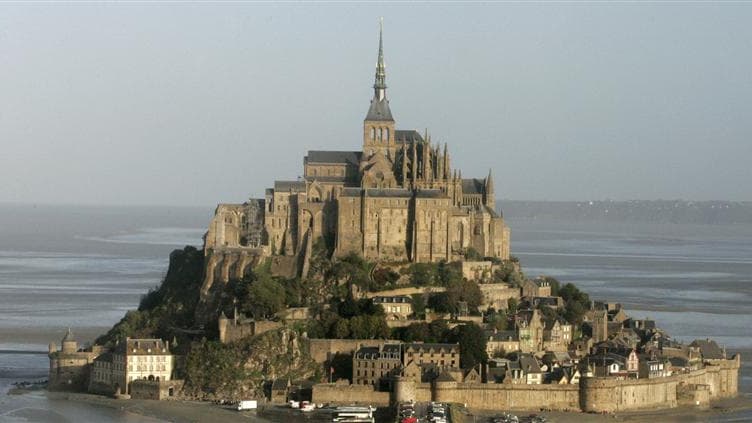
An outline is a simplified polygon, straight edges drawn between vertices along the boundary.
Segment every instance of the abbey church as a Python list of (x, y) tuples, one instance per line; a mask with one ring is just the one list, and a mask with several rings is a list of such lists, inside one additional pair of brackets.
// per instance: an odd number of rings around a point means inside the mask
[(501, 215), (496, 211), (494, 186), (491, 172), (484, 178), (463, 179), (461, 170), (453, 169), (447, 145), (434, 145), (428, 135), (417, 131), (397, 129), (388, 101), (382, 37), (380, 33), (373, 97), (364, 120), (361, 149), (357, 151), (309, 151), (304, 160), (303, 177), (298, 180), (278, 180), (266, 191), (264, 199), (252, 199), (242, 204), (220, 204), (205, 237), (205, 253), (213, 258), (207, 269), (223, 279), (242, 274), (246, 266), (262, 257), (286, 257), (292, 262), (310, 254), (311, 246), (321, 239), (325, 241), (336, 257), (356, 253), (370, 260), (391, 261), (430, 262), (460, 260), (470, 248), (482, 255), (508, 260), (510, 232)]

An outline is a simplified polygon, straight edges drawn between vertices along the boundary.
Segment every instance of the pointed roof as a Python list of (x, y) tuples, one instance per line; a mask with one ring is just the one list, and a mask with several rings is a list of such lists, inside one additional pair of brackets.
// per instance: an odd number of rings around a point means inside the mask
[(378, 56), (377, 60), (374, 89), (386, 89), (387, 87), (385, 81), (385, 69), (383, 49), (383, 18), (380, 19), (379, 44)]
[(384, 99), (379, 101), (375, 96), (369, 108), (365, 121), (394, 121), (389, 106), (388, 100), (384, 96)]
[(65, 343), (63, 342), (75, 341), (73, 334), (70, 328), (68, 328), (66, 333), (61, 342)]
[(387, 86), (385, 81), (386, 77), (383, 49), (383, 18), (380, 23), (379, 42), (379, 48), (376, 68), (374, 88), (374, 95), (365, 120), (368, 121), (394, 121), (389, 107), (389, 103), (386, 97), (386, 90)]
[(493, 194), (494, 190), (493, 186), (492, 171), (489, 167), (489, 172), (485, 182), (485, 190), (487, 194)]

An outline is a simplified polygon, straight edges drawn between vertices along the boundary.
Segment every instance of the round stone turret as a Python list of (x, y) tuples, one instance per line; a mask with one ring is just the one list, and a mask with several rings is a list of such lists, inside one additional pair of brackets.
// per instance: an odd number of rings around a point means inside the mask
[(72, 332), (69, 327), (66, 334), (63, 338), (61, 342), (62, 346), (61, 353), (75, 353), (78, 349), (77, 342), (74, 338)]

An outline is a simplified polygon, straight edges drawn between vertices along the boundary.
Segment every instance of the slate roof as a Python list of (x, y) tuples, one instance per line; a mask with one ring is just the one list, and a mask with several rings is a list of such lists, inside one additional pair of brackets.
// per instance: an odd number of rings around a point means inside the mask
[(359, 151), (331, 151), (309, 150), (305, 160), (309, 163), (349, 164), (358, 165), (360, 161), (362, 153)]
[(358, 197), (361, 195), (362, 189), (360, 188), (355, 187), (351, 187), (349, 188), (344, 188), (340, 194), (340, 197)]
[(417, 190), (416, 197), (421, 198), (442, 198), (447, 196), (440, 190), (436, 189), (422, 189), (418, 191)]
[(412, 303), (412, 298), (408, 296), (403, 295), (401, 296), (379, 296), (373, 297), (372, 302), (376, 304), (385, 303)]
[(110, 364), (113, 360), (113, 356), (112, 353), (108, 351), (108, 352), (101, 354), (94, 359), (94, 361), (99, 362), (110, 362)]
[(703, 359), (721, 359), (725, 358), (723, 351), (714, 340), (707, 339), (703, 340), (699, 339), (692, 342), (689, 346), (695, 347), (699, 347), (700, 351), (702, 355)]
[(305, 179), (310, 182), (315, 181), (323, 183), (345, 183), (348, 179), (344, 176), (306, 176)]
[(160, 339), (128, 339), (124, 342), (121, 342), (116, 346), (115, 351), (121, 354), (136, 355), (160, 355), (171, 354), (169, 350), (166, 348), (166, 344)]
[(405, 350), (409, 349), (427, 351), (433, 349), (433, 351), (439, 351), (441, 348), (448, 352), (453, 350), (459, 353), (459, 344), (445, 343), (410, 343), (405, 345)]
[(522, 354), (519, 359), (519, 365), (525, 372), (530, 373), (541, 373), (542, 371), (538, 362), (532, 355), (528, 354)]
[(395, 130), (395, 142), (399, 144), (412, 143), (416, 143), (423, 142), (423, 138), (419, 132), (415, 130)]
[(300, 192), (305, 191), (305, 181), (274, 181), (274, 190), (279, 192), (286, 191)]
[(372, 100), (365, 121), (394, 121), (389, 106), (389, 102), (385, 98), (379, 102), (375, 99)]
[(502, 342), (514, 341), (518, 341), (517, 331), (512, 330), (508, 330), (504, 331), (498, 331), (495, 333), (492, 331), (487, 331), (486, 334), (491, 341)]
[(484, 189), (484, 179), (470, 178), (472, 179), (462, 179), (462, 184), (463, 194), (482, 194)]
[(289, 379), (285, 379), (279, 378), (273, 381), (271, 389), (276, 391), (281, 390), (287, 390), (287, 389), (289, 385)]
[(455, 382), (456, 380), (447, 371), (443, 371), (435, 380), (437, 382)]
[(408, 198), (412, 197), (412, 192), (409, 190), (398, 188), (393, 188), (377, 189), (369, 188), (366, 193), (368, 197), (385, 197), (404, 198)]

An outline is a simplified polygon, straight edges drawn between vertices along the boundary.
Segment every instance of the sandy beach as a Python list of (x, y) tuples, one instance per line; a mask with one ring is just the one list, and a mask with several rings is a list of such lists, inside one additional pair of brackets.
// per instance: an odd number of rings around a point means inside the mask
[[(51, 398), (68, 400), (106, 407), (159, 420), (179, 423), (188, 422), (252, 422), (265, 423), (298, 421), (293, 413), (271, 413), (275, 417), (263, 418), (258, 416), (255, 411), (239, 412), (229, 407), (224, 407), (206, 402), (190, 401), (117, 400), (100, 396), (87, 394), (53, 393), (46, 394)], [(737, 398), (720, 401), (712, 404), (711, 408), (705, 410), (683, 407), (672, 409), (602, 415), (572, 412), (514, 412), (520, 417), (535, 414), (544, 415), (550, 423), (560, 423), (646, 422), (739, 422), (752, 420), (752, 399), (740, 394)], [(476, 423), (488, 421), (487, 418), (500, 413), (477, 412), (473, 420), (473, 415), (465, 416), (465, 421), (460, 423)]]
[(208, 402), (192, 401), (165, 401), (143, 400), (118, 400), (102, 396), (87, 394), (50, 392), (46, 394), (51, 398), (81, 402), (94, 405), (106, 407), (153, 418), (158, 420), (179, 423), (204, 422), (212, 422), (219, 421), (231, 423), (236, 422), (245, 422), (270, 423), (270, 421), (257, 416), (255, 411), (239, 412), (229, 407), (223, 407)]

